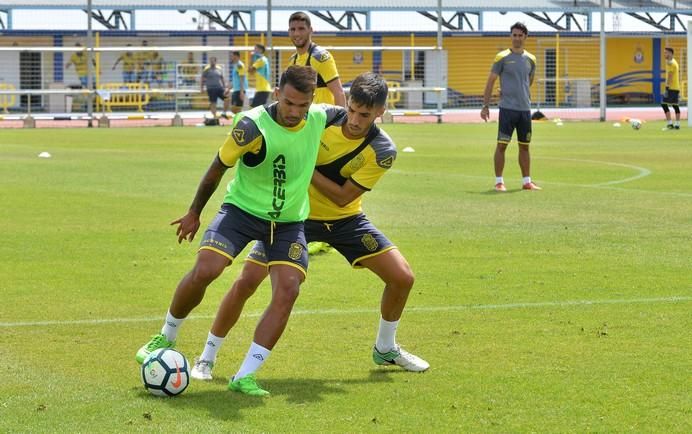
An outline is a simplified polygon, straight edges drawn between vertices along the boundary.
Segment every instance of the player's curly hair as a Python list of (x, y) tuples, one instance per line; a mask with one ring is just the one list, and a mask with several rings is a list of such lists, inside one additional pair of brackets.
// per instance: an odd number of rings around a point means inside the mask
[(386, 81), (380, 76), (372, 72), (364, 72), (357, 76), (352, 83), (350, 89), (350, 97), (353, 102), (370, 108), (374, 106), (385, 106), (388, 93), (388, 87)]
[(312, 94), (315, 90), (317, 83), (317, 73), (311, 66), (290, 65), (281, 75), (278, 88), (283, 89), (286, 84), (289, 84), (298, 91), (302, 93), (308, 93)]

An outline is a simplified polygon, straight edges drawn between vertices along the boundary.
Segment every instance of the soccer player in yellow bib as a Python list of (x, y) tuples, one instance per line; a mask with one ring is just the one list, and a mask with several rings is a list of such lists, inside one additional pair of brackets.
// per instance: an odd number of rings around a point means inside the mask
[[(680, 90), (679, 67), (678, 63), (674, 58), (674, 49), (667, 46), (664, 50), (664, 54), (666, 62), (665, 69), (665, 73), (666, 79), (665, 83), (666, 87), (662, 102), (662, 107), (666, 117), (667, 125), (664, 130), (680, 129), (680, 119), (679, 96)], [(668, 105), (671, 104), (675, 112), (675, 123), (673, 123)]]
[(327, 103), (345, 107), (346, 101), (342, 85), (334, 59), (328, 51), (314, 43), (311, 38), (313, 31), (309, 16), (303, 12), (295, 12), (289, 18), (289, 36), (297, 51), (289, 59), (289, 65), (305, 65), (310, 66), (318, 72), (318, 84), (312, 103)]
[[(387, 88), (386, 81), (375, 74), (368, 72), (359, 75), (352, 83), (348, 108), (342, 111), (323, 133), (315, 170), (309, 190), (311, 210), (305, 225), (306, 240), (327, 241), (355, 268), (367, 268), (378, 276), (385, 284), (381, 302), (381, 318), (372, 356), (376, 365), (396, 365), (408, 371), (420, 372), (429, 369), (429, 364), (420, 358), (403, 350), (396, 341), (396, 331), (409, 294), (414, 282), (414, 275), (404, 256), (363, 214), (361, 204), (362, 195), (371, 190), (392, 165), (396, 157), (396, 148), (390, 137), (373, 123), (386, 108)], [(267, 276), (266, 246), (258, 242), (249, 254), (241, 272), (220, 305), (202, 354), (195, 362), (191, 375), (196, 379), (211, 380), (216, 355), (225, 337), (238, 319), (247, 300)], [(246, 372), (258, 369), (262, 362), (259, 357), (242, 366), (236, 377), (242, 377)]]

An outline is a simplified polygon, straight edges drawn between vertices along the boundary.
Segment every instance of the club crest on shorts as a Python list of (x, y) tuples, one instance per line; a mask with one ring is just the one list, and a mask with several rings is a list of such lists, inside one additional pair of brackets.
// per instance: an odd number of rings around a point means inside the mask
[(292, 243), (289, 248), (288, 253), (289, 258), (293, 260), (299, 260), (301, 257), (303, 249), (303, 246), (297, 243)]
[(365, 234), (361, 239), (361, 241), (365, 247), (368, 251), (375, 251), (378, 247), (378, 243), (376, 239), (370, 234)]

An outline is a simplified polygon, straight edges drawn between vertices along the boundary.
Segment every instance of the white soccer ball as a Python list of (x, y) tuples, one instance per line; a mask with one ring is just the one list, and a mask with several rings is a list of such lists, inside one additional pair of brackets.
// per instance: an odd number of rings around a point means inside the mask
[(189, 364), (183, 354), (173, 349), (159, 349), (152, 352), (144, 361), (141, 368), (142, 381), (146, 389), (151, 393), (158, 396), (175, 396), (181, 394), (187, 387), (189, 383)]
[(636, 119), (630, 119), (630, 122), (631, 126), (634, 130), (638, 130), (641, 128), (642, 124), (642, 123), (640, 120)]

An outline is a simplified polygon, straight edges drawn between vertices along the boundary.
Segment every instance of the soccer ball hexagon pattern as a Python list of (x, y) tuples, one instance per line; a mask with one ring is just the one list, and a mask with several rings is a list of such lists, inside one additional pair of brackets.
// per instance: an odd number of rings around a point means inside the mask
[(189, 383), (189, 364), (183, 354), (173, 349), (159, 349), (152, 352), (144, 361), (141, 367), (141, 374), (143, 383), (146, 389), (151, 393), (158, 396), (175, 396), (181, 394), (187, 387)]

